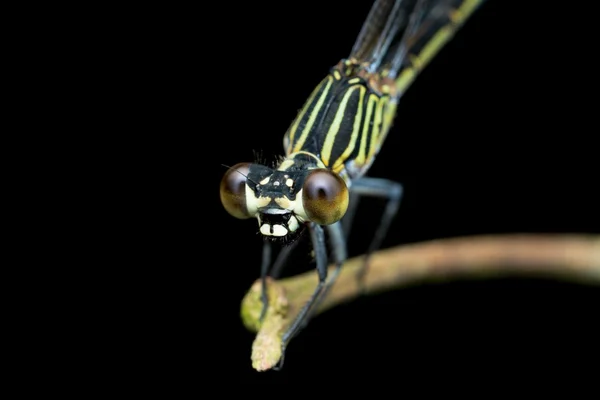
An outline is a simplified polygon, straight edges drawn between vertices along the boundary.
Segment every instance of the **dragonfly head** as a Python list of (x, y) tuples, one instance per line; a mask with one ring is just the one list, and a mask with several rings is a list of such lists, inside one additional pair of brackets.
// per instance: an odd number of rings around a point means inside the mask
[(275, 170), (259, 164), (241, 163), (229, 169), (221, 180), (220, 195), (223, 206), (234, 217), (242, 219), (257, 217), (261, 234), (269, 239), (291, 239), (300, 232), (305, 223), (312, 222), (322, 225), (330, 225), (340, 220), (347, 210), (349, 197), (345, 182), (336, 174), (324, 168), (318, 168), (298, 170)]

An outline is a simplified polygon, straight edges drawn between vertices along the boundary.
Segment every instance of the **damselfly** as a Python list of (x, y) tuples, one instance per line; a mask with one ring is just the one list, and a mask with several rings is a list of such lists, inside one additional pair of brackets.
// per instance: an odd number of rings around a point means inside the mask
[[(255, 163), (240, 163), (229, 169), (222, 180), (220, 188), (221, 200), (226, 210), (236, 218), (257, 218), (260, 232), (265, 238), (261, 271), (263, 286), (263, 317), (268, 303), (265, 286), (270, 267), (272, 276), (276, 278), (294, 246), (284, 247), (271, 267), (271, 241), (293, 242), (306, 228), (310, 234), (318, 275), (318, 283), (312, 295), (282, 338), (282, 360), (287, 344), (307, 322), (313, 309), (334, 282), (347, 256), (346, 244), (358, 196), (376, 196), (387, 200), (380, 224), (368, 248), (362, 275), (368, 266), (368, 255), (378, 249), (399, 207), (403, 191), (401, 183), (365, 176), (385, 140), (394, 119), (398, 102), (417, 75), (431, 60), (483, 0), (376, 0), (348, 57), (337, 64), (314, 90), (284, 136), (285, 157), (274, 169)], [(332, 258), (336, 268), (328, 281), (325, 231), (329, 236)]]

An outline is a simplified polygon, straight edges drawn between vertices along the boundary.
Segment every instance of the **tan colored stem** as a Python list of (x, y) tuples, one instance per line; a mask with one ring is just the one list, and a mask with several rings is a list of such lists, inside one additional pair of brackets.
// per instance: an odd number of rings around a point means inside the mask
[[(365, 289), (368, 294), (386, 291), (421, 281), (456, 279), (462, 277), (482, 277), (489, 278), (521, 275), (547, 277), (593, 284), (600, 284), (600, 235), (566, 234), (547, 235), (529, 234), (513, 234), (451, 238), (400, 246), (376, 252), (370, 260), (368, 272), (365, 277)], [(281, 337), (314, 290), (317, 282), (316, 270), (277, 281), (269, 280), (268, 289), (270, 306), (262, 326), (258, 319), (262, 305), (260, 298), (261, 288), (260, 281), (256, 281), (242, 301), (242, 318), (246, 327), (257, 333), (252, 352), (252, 364), (255, 369), (261, 371), (269, 369), (276, 365), (281, 355)], [(363, 264), (364, 257), (354, 257), (345, 263), (336, 283), (318, 308), (318, 314), (338, 304), (349, 301), (362, 294), (356, 279), (357, 272)]]

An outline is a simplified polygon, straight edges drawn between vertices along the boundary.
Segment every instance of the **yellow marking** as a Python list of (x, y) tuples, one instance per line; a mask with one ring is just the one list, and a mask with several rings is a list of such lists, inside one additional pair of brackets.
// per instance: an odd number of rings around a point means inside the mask
[(397, 104), (395, 101), (386, 101), (386, 105), (385, 110), (383, 117), (383, 133), (380, 137), (377, 152), (382, 145), (386, 138), (389, 132), (395, 117)]
[(289, 199), (285, 197), (280, 197), (274, 199), (277, 204), (284, 209), (290, 209), (291, 203)]
[(265, 178), (259, 182), (260, 184), (264, 185), (268, 183), (270, 179), (270, 177), (267, 177)]
[[(349, 99), (360, 86), (358, 87), (352, 87), (347, 90), (339, 105), (338, 109), (334, 118), (326, 135), (321, 152), (321, 159), (326, 166), (330, 166), (330, 160), (331, 154), (335, 140), (340, 128), (343, 119), (346, 114), (347, 103)], [(354, 147), (354, 141), (350, 140), (349, 146)], [(357, 135), (357, 132), (353, 132), (353, 136)]]
[(384, 116), (384, 124), (389, 128), (392, 124), (395, 117), (396, 110), (398, 103), (399, 102), (395, 99), (391, 99), (391, 97), (388, 102), (387, 100), (386, 108)]
[(360, 83), (360, 78), (354, 78), (347, 81), (349, 82), (347, 83), (351, 84), (355, 84)]
[[(290, 128), (286, 137), (290, 137), (287, 141), (288, 146), (291, 146), (294, 142), (295, 135), (299, 124), (301, 120), (302, 120), (308, 109), (309, 105), (313, 103), (314, 99), (319, 91), (319, 90), (325, 81), (329, 81), (327, 85), (329, 87), (332, 81), (328, 75), (322, 82), (321, 84), (316, 87), (302, 109), (299, 114)], [(288, 154), (292, 152), (290, 148), (286, 148)], [(323, 93), (326, 94), (327, 90)]]
[(457, 24), (461, 22), (463, 19), (463, 13), (459, 10), (461, 9), (454, 9), (449, 12), (449, 18), (453, 24)]
[(367, 156), (367, 160), (374, 156), (376, 154), (380, 144), (380, 138), (381, 132), (384, 127), (382, 126), (383, 116), (383, 109), (387, 101), (382, 98), (377, 104), (375, 113), (374, 124), (371, 136), (371, 140), (369, 146), (369, 151)]
[(359, 138), (361, 131), (363, 108), (363, 103), (366, 92), (366, 87), (361, 85), (357, 87), (360, 92), (357, 111), (354, 117), (354, 122), (351, 136), (349, 142), (341, 156), (335, 161), (332, 167), (336, 172), (342, 168), (345, 161), (350, 156), (354, 149)]
[(256, 206), (259, 208), (267, 206), (271, 201), (272, 200), (271, 197), (264, 197), (262, 196), (256, 199)]
[(278, 170), (280, 170), (282, 171), (287, 169), (294, 165), (294, 163), (293, 159), (286, 159), (279, 165)]
[[(320, 111), (332, 85), (333, 81), (329, 75), (326, 79), (328, 81), (324, 89), (322, 94), (314, 108), (301, 135), (293, 147), (291, 152), (297, 152), (301, 149), (305, 142), (307, 137), (313, 126), (319, 112)], [(302, 111), (302, 115), (298, 117), (294, 125), (294, 134), (299, 122), (308, 109), (309, 105), (313, 102), (311, 98), (306, 104)]]
[(455, 21), (456, 25), (462, 24), (473, 12), (477, 7), (483, 0), (465, 0), (464, 2), (455, 12), (460, 14), (460, 18)]
[(360, 140), (360, 145), (359, 152), (354, 161), (359, 165), (364, 165), (366, 158), (366, 150), (369, 128), (371, 125), (371, 120), (373, 112), (375, 108), (375, 104), (378, 100), (378, 96), (374, 94), (369, 95), (365, 119), (365, 123), (363, 129)]
[(419, 56), (421, 63), (418, 67), (419, 70), (429, 63), (429, 62), (449, 40), (452, 36), (454, 32), (454, 27), (451, 25), (446, 25), (437, 31), (433, 37), (426, 45), (422, 50)]
[(308, 156), (313, 160), (316, 165), (316, 168), (325, 168), (325, 166), (319, 158), (313, 154), (305, 151), (300, 151), (293, 153), (289, 154), (281, 163), (276, 169), (280, 171), (284, 171), (295, 165), (295, 157), (299, 155), (304, 155)]
[(336, 80), (340, 80), (341, 79), (341, 75), (338, 70), (334, 70), (333, 73), (334, 77)]
[(397, 90), (400, 94), (404, 92), (412, 82), (415, 78), (416, 72), (413, 68), (405, 68), (402, 72), (398, 79), (396, 81)]
[(424, 64), (420, 57), (417, 55), (413, 54), (409, 56), (409, 58), (413, 67), (418, 70), (421, 70)]
[(419, 72), (427, 65), (446, 43), (451, 39), (456, 31), (466, 20), (483, 0), (465, 0), (461, 6), (457, 9), (452, 10), (449, 14), (451, 22), (440, 28), (426, 44), (418, 55), (414, 55), (410, 59), (414, 67), (404, 69), (396, 81), (396, 85), (399, 93), (404, 93), (414, 80)]
[(256, 199), (255, 194), (252, 190), (248, 185), (245, 185), (245, 192), (246, 204), (248, 211), (249, 214), (252, 215), (256, 213), (258, 205), (257, 204), (257, 197)]
[(294, 181), (291, 179), (290, 178), (286, 179), (286, 183), (285, 181), (286, 186), (291, 187), (293, 186)]

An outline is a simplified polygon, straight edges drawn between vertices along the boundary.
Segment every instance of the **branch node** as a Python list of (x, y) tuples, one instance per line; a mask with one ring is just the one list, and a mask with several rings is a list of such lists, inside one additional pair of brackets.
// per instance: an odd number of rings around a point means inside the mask
[(255, 281), (251, 288), (242, 301), (241, 314), (242, 320), (246, 328), (253, 332), (257, 332), (252, 348), (251, 360), (253, 368), (258, 371), (264, 371), (273, 368), (279, 361), (281, 357), (281, 340), (288, 323), (287, 315), (288, 315), (289, 304), (284, 288), (277, 282), (267, 277), (267, 291), (269, 302), (269, 306), (262, 324), (259, 320), (263, 305), (261, 298), (262, 290), (261, 280)]

